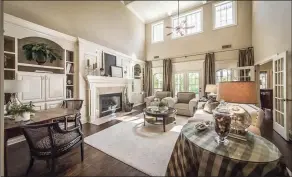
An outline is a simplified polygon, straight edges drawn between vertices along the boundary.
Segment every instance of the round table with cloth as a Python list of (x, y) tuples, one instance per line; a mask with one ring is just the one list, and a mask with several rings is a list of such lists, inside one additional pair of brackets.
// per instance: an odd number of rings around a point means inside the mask
[(232, 138), (228, 138), (230, 144), (226, 145), (218, 145), (214, 138), (217, 136), (213, 125), (203, 131), (197, 131), (194, 126), (199, 122), (193, 122), (187, 124), (183, 127), (173, 150), (166, 172), (166, 176), (228, 176), (232, 177), (239, 176), (288, 176), (285, 164), (281, 163), (280, 159), (282, 156), (278, 148), (269, 141), (262, 137), (251, 133), (247, 133), (247, 141), (240, 140)]

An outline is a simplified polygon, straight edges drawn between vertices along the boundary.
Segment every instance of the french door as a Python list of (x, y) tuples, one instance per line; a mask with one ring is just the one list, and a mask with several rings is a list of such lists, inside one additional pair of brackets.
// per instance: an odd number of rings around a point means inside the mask
[(273, 103), (274, 107), (273, 112), (273, 127), (275, 131), (281, 135), (284, 139), (288, 141), (289, 139), (289, 120), (291, 118), (287, 116), (288, 112), (287, 107), (290, 100), (288, 99), (287, 90), (287, 71), (288, 67), (287, 60), (287, 52), (283, 52), (283, 53), (277, 55), (273, 60), (273, 96), (274, 94)]
[(188, 71), (190, 72), (185, 72), (175, 73), (174, 76), (174, 91), (176, 96), (177, 94), (177, 92), (194, 92), (196, 93), (196, 97), (199, 98), (201, 95), (201, 78), (200, 71)]

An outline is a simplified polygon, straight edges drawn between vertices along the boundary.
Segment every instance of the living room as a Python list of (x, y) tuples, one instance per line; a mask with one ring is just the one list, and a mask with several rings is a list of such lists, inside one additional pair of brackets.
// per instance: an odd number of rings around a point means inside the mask
[(289, 175), (292, 168), (291, 121), (291, 48), (291, 1), (88, 1), (1, 1), (1, 24), (4, 31), (1, 47), (1, 86), (0, 90), (1, 115), (0, 123), (1, 137), (1, 176), (161, 176), (254, 176)]

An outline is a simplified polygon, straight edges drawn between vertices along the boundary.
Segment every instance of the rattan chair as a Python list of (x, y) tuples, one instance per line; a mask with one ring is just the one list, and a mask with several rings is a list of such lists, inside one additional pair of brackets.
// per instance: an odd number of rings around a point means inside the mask
[[(81, 150), (81, 161), (83, 161), (84, 155), (83, 134), (79, 125), (69, 130), (62, 130), (59, 126), (59, 122), (55, 122), (53, 123), (42, 124), (34, 125), (26, 125), (22, 127), (23, 132), (26, 139), (28, 143), (30, 149), (30, 153), (31, 157), (29, 166), (26, 173), (27, 176), (33, 165), (35, 160), (46, 160), (47, 162), (51, 161), (50, 165), (52, 174), (55, 174), (56, 163), (56, 159), (61, 156), (65, 154), (75, 148), (80, 146)], [(80, 113), (77, 113), (75, 120), (80, 119)]]
[[(64, 108), (74, 109), (75, 110), (80, 111), (80, 108), (81, 110), (83, 104), (83, 100), (79, 100), (73, 99), (75, 100), (64, 100), (61, 107)], [(75, 116), (66, 116), (66, 119), (64, 119), (64, 127), (66, 131), (68, 128), (68, 122), (75, 122)], [(82, 130), (82, 128), (81, 120), (80, 118), (79, 122), (78, 122)]]

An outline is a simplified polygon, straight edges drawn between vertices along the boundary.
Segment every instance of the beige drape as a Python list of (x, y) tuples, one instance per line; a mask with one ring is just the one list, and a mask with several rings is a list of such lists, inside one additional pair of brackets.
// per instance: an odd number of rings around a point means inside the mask
[[(250, 48), (243, 50), (239, 50), (239, 56), (238, 63), (238, 67), (251, 66), (255, 65), (254, 64), (254, 54), (253, 49), (251, 46)], [(240, 71), (240, 76), (244, 76), (244, 71)], [(241, 77), (240, 77), (241, 79), (239, 80), (245, 80)]]
[(205, 89), (207, 84), (215, 84), (215, 57), (214, 53), (207, 53), (205, 57), (204, 66), (204, 94), (205, 92), (204, 96), (206, 94), (205, 91)]
[(172, 63), (171, 59), (164, 59), (163, 62), (163, 91), (170, 91), (173, 95), (172, 88)]
[(152, 94), (152, 62), (150, 61), (146, 61), (145, 68), (145, 73), (144, 86), (143, 90), (144, 89), (146, 96), (151, 96)]

